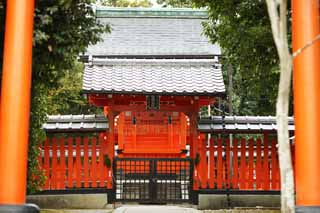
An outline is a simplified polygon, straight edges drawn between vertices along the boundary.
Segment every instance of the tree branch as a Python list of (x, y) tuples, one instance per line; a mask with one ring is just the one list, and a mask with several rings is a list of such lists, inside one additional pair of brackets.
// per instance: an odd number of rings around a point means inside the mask
[(296, 57), (309, 47), (315, 43), (316, 41), (320, 40), (320, 34), (318, 35), (304, 46), (301, 48), (300, 48), (297, 50), (292, 54), (292, 58), (295, 58)]

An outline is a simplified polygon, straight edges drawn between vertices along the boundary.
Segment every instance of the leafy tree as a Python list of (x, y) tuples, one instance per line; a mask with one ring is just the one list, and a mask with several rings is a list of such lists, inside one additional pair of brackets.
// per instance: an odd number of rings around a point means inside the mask
[(272, 35), (266, 4), (264, 1), (252, 1), (248, 0), (238, 1), (221, 0), (223, 1), (211, 0), (193, 0), (198, 7), (208, 7), (209, 21), (204, 23), (205, 33), (213, 43), (219, 43), (222, 49), (223, 55), (223, 64), (233, 64), (233, 80), (235, 97), (234, 98), (233, 105), (237, 114), (269, 115), (275, 113), (275, 106), (277, 91), (277, 85), (273, 82), (278, 82), (279, 77), (278, 64), (278, 58)]
[(163, 6), (161, 7), (175, 7), (179, 8), (186, 7), (193, 7), (194, 5), (192, 1), (188, 0), (157, 0), (157, 3), (161, 5)]
[(102, 0), (102, 5), (112, 7), (152, 7), (152, 2), (148, 0), (136, 0), (132, 1), (128, 0)]
[[(53, 107), (49, 105), (52, 99), (49, 95), (59, 86), (61, 86), (61, 79), (71, 71), (75, 65), (79, 53), (84, 52), (88, 45), (97, 43), (100, 39), (100, 34), (104, 32), (109, 32), (109, 26), (106, 27), (96, 23), (92, 7), (90, 6), (91, 0), (61, 0), (57, 1), (37, 0), (36, 3), (34, 25), (32, 83), (32, 98), (31, 100), (29, 152), (28, 163), (28, 192), (31, 193), (37, 190), (44, 183), (44, 178), (39, 168), (37, 159), (40, 153), (39, 146), (45, 137), (45, 133), (41, 128), (46, 119), (49, 110)], [(3, 48), (3, 23), (5, 11), (5, 5), (0, 4), (0, 46), (1, 51)], [(66, 100), (59, 99), (61, 102)]]
[[(241, 1), (231, 0), (194, 0), (190, 1), (168, 0), (158, 0), (159, 3), (165, 6), (182, 7), (190, 7), (194, 6), (208, 9), (209, 21), (203, 23), (205, 33), (210, 39), (212, 43), (219, 43), (223, 53), (222, 62), (225, 66), (223, 66), (224, 76), (227, 80), (227, 69), (230, 63), (233, 68), (233, 89), (232, 104), (235, 114), (244, 115), (269, 115), (275, 113), (275, 109), (277, 93), (277, 88), (276, 83), (279, 79), (278, 57), (273, 39), (265, 1), (255, 1), (245, 0)], [(289, 110), (292, 114), (292, 103)]]
[(81, 94), (82, 86), (82, 80), (84, 67), (82, 63), (76, 61), (74, 65), (71, 70), (66, 70), (65, 75), (58, 80), (58, 86), (55, 88), (50, 90), (48, 98), (49, 105), (48, 113), (51, 114), (95, 114), (102, 113), (101, 109), (93, 106), (89, 106), (86, 98)]

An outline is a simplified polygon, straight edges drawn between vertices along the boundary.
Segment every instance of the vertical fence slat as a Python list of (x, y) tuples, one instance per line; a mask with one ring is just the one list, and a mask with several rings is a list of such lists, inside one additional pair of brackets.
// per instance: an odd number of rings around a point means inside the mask
[(97, 170), (96, 165), (97, 164), (96, 153), (96, 137), (92, 137), (91, 139), (92, 145), (92, 152), (91, 169), (91, 173), (92, 187), (97, 187), (97, 172), (96, 174)]
[[(281, 188), (280, 172), (280, 168), (279, 159), (277, 148), (276, 150), (276, 190), (280, 190)], [(275, 142), (277, 143), (277, 141), (275, 138)]]
[(50, 169), (50, 151), (49, 142), (49, 138), (47, 138), (44, 143), (44, 148), (43, 146), (44, 152), (44, 163), (43, 167), (45, 172), (45, 176), (47, 177), (45, 184), (45, 189), (51, 189), (49, 188), (51, 180)]
[(206, 156), (206, 145), (207, 141), (204, 134), (201, 134), (200, 137), (199, 141), (199, 145), (200, 161), (198, 169), (200, 183), (200, 187), (203, 188), (207, 188), (208, 176), (208, 168)]
[(261, 189), (261, 178), (263, 178), (263, 176), (261, 174), (261, 139), (257, 139), (256, 144), (256, 162), (255, 166), (256, 176), (256, 189), (259, 190)]
[(56, 174), (56, 189), (61, 189), (61, 153), (60, 138), (57, 138), (56, 141), (56, 147), (57, 157)]
[(249, 167), (248, 176), (249, 174), (248, 181), (248, 189), (251, 190), (253, 189), (253, 170), (254, 160), (253, 151), (254, 141), (251, 137), (249, 140), (249, 150), (248, 165), (249, 163), (248, 169)]
[(103, 145), (103, 141), (99, 141), (100, 148), (99, 151), (99, 169), (98, 169), (100, 173), (100, 182), (99, 180), (100, 184), (99, 187), (104, 187), (105, 185), (105, 181), (104, 166), (104, 160)]
[(89, 161), (88, 156), (89, 152), (88, 145), (88, 136), (84, 136), (83, 140), (83, 144), (84, 150), (83, 149), (84, 155), (83, 165), (84, 167), (84, 186), (85, 188), (89, 187), (89, 169), (88, 165)]
[(60, 138), (60, 170), (61, 168), (60, 175), (60, 189), (65, 189), (66, 172), (66, 168), (65, 151), (65, 138)]
[(268, 135), (265, 135), (264, 138), (264, 153), (263, 162), (264, 178), (264, 185), (263, 189), (265, 190), (269, 190), (270, 188), (270, 181), (269, 164), (269, 154), (268, 139)]
[(73, 171), (74, 173), (73, 168), (73, 139), (72, 137), (68, 137), (68, 188), (72, 188), (73, 186)]
[(210, 165), (209, 170), (209, 175), (210, 173), (209, 180), (209, 188), (212, 189), (215, 187), (215, 173), (214, 175), (215, 170), (214, 159), (215, 158), (214, 155), (214, 139), (212, 138), (210, 139), (209, 150), (209, 167)]
[(233, 184), (232, 188), (234, 189), (238, 189), (239, 187), (239, 179), (238, 162), (238, 139), (233, 139), (233, 156), (232, 154), (233, 158)]
[(225, 184), (225, 188), (230, 188), (231, 179), (231, 175), (230, 170), (231, 172), (230, 165), (230, 141), (229, 137), (228, 137), (225, 144), (226, 149), (225, 150), (226, 160), (225, 158), (226, 162), (225, 175), (226, 175), (225, 182), (226, 180)]
[(242, 138), (241, 141), (241, 145), (240, 150), (241, 148), (240, 165), (240, 188), (241, 190), (246, 189), (246, 175), (247, 171), (246, 166), (246, 140)]
[(271, 188), (272, 190), (276, 190), (277, 189), (276, 185), (277, 183), (277, 167), (278, 167), (277, 163), (277, 159), (276, 159), (277, 157), (276, 142), (277, 141), (273, 140), (271, 142), (271, 178), (272, 176), (271, 183)]
[(222, 148), (222, 139), (220, 138), (216, 141), (218, 142), (217, 145), (218, 145), (217, 148), (217, 153), (218, 151), (217, 156), (217, 188), (220, 189), (222, 188), (223, 174), (223, 168), (222, 151), (223, 151)]
[(212, 138), (210, 138), (209, 149), (209, 176), (210, 174), (209, 179), (209, 188), (212, 189), (215, 187), (215, 177), (214, 170), (215, 172), (214, 157), (214, 139)]
[(56, 189), (57, 185), (57, 146), (56, 139), (54, 136), (52, 139), (52, 161), (51, 178), (51, 189)]
[(81, 187), (81, 175), (82, 177), (81, 168), (81, 149), (80, 145), (81, 143), (81, 139), (80, 137), (76, 137), (76, 187), (79, 188)]

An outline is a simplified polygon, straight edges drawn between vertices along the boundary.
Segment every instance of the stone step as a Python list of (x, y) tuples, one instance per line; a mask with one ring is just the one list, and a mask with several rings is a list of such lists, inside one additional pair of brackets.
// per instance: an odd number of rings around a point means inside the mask
[(43, 195), (31, 195), (27, 196), (27, 203), (32, 203), (37, 205), (42, 209), (69, 209), (77, 209), (104, 209), (109, 210), (112, 208), (112, 204), (108, 204), (107, 194), (106, 193), (103, 193), (99, 194), (65, 194)]

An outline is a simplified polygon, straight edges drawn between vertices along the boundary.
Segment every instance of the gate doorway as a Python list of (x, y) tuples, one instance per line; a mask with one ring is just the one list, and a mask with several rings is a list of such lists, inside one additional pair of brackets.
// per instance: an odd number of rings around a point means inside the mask
[(143, 203), (156, 203), (179, 202), (188, 202), (191, 196), (190, 195), (192, 187), (192, 176), (193, 168), (191, 159), (169, 158), (158, 158), (154, 159), (146, 158), (116, 158), (114, 162), (114, 182), (116, 197), (116, 201), (131, 201)]

